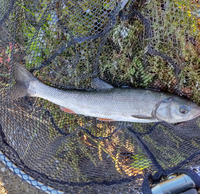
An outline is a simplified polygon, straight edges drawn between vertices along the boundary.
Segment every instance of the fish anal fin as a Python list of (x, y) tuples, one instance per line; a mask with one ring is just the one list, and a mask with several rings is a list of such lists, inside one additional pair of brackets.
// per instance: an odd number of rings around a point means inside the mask
[(132, 117), (140, 119), (156, 119), (154, 117), (143, 115), (131, 115)]
[(101, 121), (105, 121), (109, 122), (114, 121), (113, 119), (101, 118), (97, 118), (97, 120)]
[(65, 112), (71, 114), (77, 114), (75, 112), (67, 108), (60, 106), (60, 109)]

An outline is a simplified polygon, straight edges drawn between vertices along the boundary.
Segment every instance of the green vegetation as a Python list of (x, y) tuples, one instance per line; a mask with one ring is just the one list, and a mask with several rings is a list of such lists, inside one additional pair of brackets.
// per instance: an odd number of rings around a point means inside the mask
[[(199, 98), (199, 85), (198, 85), (200, 78), (199, 70), (200, 66), (200, 56), (198, 45), (200, 42), (200, 32), (197, 16), (193, 12), (198, 9), (198, 3), (194, 4), (187, 0), (174, 1), (167, 3), (165, 13), (161, 8), (161, 4), (154, 0), (149, 5), (148, 3), (147, 9), (150, 10), (151, 15), (154, 19), (154, 22), (152, 22), (152, 30), (154, 31), (154, 35), (152, 41), (154, 47), (159, 51), (169, 55), (181, 69), (181, 72), (179, 76), (180, 81), (179, 85), (179, 89), (189, 97), (193, 96), (192, 97), (193, 101), (200, 103)], [(176, 79), (172, 79), (174, 76), (173, 69), (162, 60), (160, 61), (159, 57), (153, 57), (150, 63), (150, 67), (154, 72), (159, 82), (160, 82), (167, 87), (169, 91), (173, 91), (173, 88), (176, 87), (177, 81)]]
[(109, 44), (105, 45), (104, 52), (103, 51), (99, 60), (101, 75), (103, 78), (108, 71), (112, 77), (112, 82), (122, 83), (125, 82), (131, 83), (135, 87), (139, 86), (143, 87), (147, 87), (153, 78), (153, 74), (145, 67), (142, 60), (144, 53), (143, 47), (145, 43), (141, 43), (140, 38), (142, 31), (143, 33), (144, 27), (140, 21), (136, 20), (133, 24), (125, 23), (120, 23), (112, 30), (108, 39), (112, 40), (115, 47), (110, 45)]
[(137, 169), (141, 169), (142, 170), (146, 168), (149, 168), (152, 164), (150, 159), (147, 159), (145, 155), (141, 153), (142, 154), (138, 154), (132, 157), (135, 161), (132, 163), (132, 167)]

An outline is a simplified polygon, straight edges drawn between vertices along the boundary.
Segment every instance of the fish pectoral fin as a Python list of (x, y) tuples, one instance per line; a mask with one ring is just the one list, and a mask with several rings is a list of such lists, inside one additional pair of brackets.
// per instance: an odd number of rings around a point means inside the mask
[(106, 122), (115, 121), (113, 119), (101, 118), (97, 118), (97, 120), (102, 121), (108, 121)]
[(77, 114), (75, 112), (67, 108), (60, 106), (60, 109), (65, 112), (71, 114)]
[(99, 90), (108, 89), (110, 89), (114, 87), (109, 84), (103, 81), (98, 78), (96, 78), (92, 80), (91, 84), (92, 88)]
[(140, 119), (151, 119), (149, 120), (154, 119), (155, 119), (152, 115), (152, 117), (144, 115), (130, 115), (133, 117)]

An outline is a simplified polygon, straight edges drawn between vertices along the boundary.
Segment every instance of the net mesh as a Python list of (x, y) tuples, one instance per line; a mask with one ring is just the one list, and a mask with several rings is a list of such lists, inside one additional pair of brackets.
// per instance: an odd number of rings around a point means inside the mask
[[(17, 61), (33, 74), (38, 80), (54, 88), (72, 90), (91, 90), (93, 78), (98, 78), (115, 87), (130, 88), (139, 87), (184, 96), (194, 102), (199, 103), (200, 33), (200, 5), (198, 0), (181, 0), (175, 1), (165, 0), (131, 0), (127, 1), (97, 0), (68, 1), (64, 0), (1, 0), (0, 5), (0, 122), (0, 150), (7, 157), (3, 159), (7, 164), (9, 160), (20, 169), (19, 174), (26, 173), (27, 177), (20, 176), (32, 183), (33, 179), (39, 182), (35, 186), (51, 193), (58, 192), (91, 193), (122, 192), (133, 193), (140, 190), (144, 178), (150, 173), (171, 171), (193, 165), (199, 165), (200, 127), (199, 117), (187, 122), (176, 123), (172, 125), (162, 122), (145, 124), (125, 122), (102, 122), (95, 118), (71, 114), (61, 111), (58, 105), (39, 97), (25, 97), (15, 100), (10, 100), (10, 94), (15, 83), (14, 74), (14, 65)], [(43, 189), (42, 183), (47, 187)]]

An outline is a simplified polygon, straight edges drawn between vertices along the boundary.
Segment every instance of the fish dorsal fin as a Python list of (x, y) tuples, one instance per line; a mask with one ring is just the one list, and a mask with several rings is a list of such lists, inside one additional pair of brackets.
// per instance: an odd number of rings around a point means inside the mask
[(153, 116), (149, 117), (151, 116), (141, 115), (130, 115), (133, 117), (139, 119), (152, 119), (150, 120), (155, 119)]
[(113, 88), (113, 86), (110, 86), (112, 85), (106, 83), (106, 82), (103, 81), (98, 78), (94, 78), (96, 79), (93, 79), (91, 83), (91, 87), (98, 90), (109, 89)]

